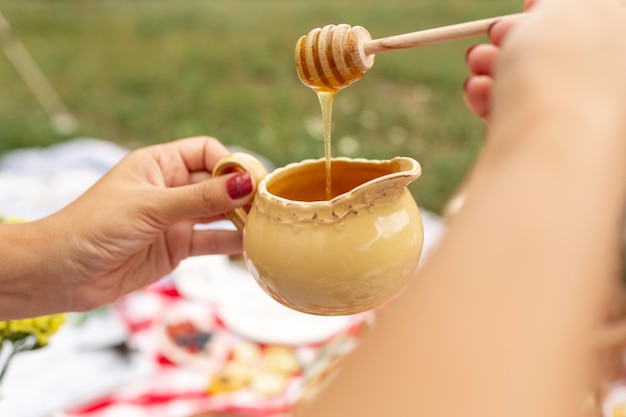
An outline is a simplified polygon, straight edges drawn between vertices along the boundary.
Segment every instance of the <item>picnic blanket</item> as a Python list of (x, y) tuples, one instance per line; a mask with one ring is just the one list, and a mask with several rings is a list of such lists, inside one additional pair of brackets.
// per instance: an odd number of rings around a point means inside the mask
[[(239, 258), (219, 255), (188, 258), (172, 273), (144, 290), (133, 293), (104, 308), (85, 314), (73, 314), (45, 349), (17, 354), (1, 385), (0, 417), (184, 417), (203, 412), (237, 413), (254, 416), (279, 415), (290, 410), (306, 391), (315, 387), (358, 343), (359, 332), (375, 320), (376, 312), (339, 317), (319, 317), (296, 312), (276, 303), (258, 287)], [(0, 158), (0, 213), (8, 217), (36, 219), (54, 212), (75, 199), (123, 157), (129, 150), (119, 145), (98, 139), (82, 138), (43, 148), (19, 149)], [(436, 244), (444, 229), (439, 217), (422, 209), (425, 234), (424, 258)]]

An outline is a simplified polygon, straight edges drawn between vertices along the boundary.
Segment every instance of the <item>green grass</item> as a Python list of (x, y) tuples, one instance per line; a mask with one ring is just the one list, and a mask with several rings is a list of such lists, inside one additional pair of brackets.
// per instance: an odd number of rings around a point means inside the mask
[[(242, 146), (265, 155), (279, 165), (306, 158), (323, 156), (320, 109), (314, 92), (300, 83), (295, 72), (293, 51), (296, 40), (313, 28), (336, 22), (365, 26), (375, 38), (518, 11), (521, 1), (513, 0), (397, 0), (383, 1), (353, 0), (148, 0), (140, 1), (40, 0), (0, 0), (0, 9), (80, 123), (79, 131), (71, 136), (55, 134), (44, 111), (4, 55), (0, 53), (0, 153), (21, 146), (41, 146), (83, 135), (110, 140), (132, 147), (206, 133), (220, 138), (224, 143)], [(333, 154), (377, 158), (405, 155), (419, 159), (425, 174), (411, 188), (421, 206), (438, 212), (471, 164), (482, 141), (484, 126), (470, 114), (463, 104), (461, 87), (467, 72), (464, 62), (465, 49), (479, 39), (380, 54), (373, 68), (361, 80), (337, 94), (333, 119)]]

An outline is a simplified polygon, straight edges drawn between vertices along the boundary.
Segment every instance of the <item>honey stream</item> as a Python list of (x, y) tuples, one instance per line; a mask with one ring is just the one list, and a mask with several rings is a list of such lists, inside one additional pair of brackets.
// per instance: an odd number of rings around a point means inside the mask
[(332, 198), (332, 177), (331, 173), (332, 169), (331, 162), (332, 153), (331, 148), (332, 111), (334, 99), (336, 95), (337, 90), (327, 90), (315, 89), (320, 103), (321, 108), (323, 129), (324, 143), (325, 167), (326, 199), (329, 200)]
[[(317, 95), (321, 106), (324, 140), (325, 167), (326, 173), (326, 200), (333, 198), (332, 187), (331, 131), (333, 102), (338, 91), (346, 87), (363, 76), (363, 72), (354, 67), (352, 61), (348, 60), (350, 78), (345, 78), (338, 69), (331, 49), (323, 46), (320, 51), (318, 43), (319, 38), (310, 39), (306, 36), (302, 36), (296, 44), (296, 67), (300, 80), (307, 86), (313, 89)], [(332, 39), (333, 31), (328, 31), (325, 35), (330, 36), (325, 45), (329, 46), (333, 44)], [(345, 37), (347, 44), (342, 48), (349, 51), (349, 37)], [(320, 53), (324, 54), (324, 64), (321, 59)], [(310, 55), (306, 52), (310, 46)], [(313, 42), (309, 46), (308, 42)]]

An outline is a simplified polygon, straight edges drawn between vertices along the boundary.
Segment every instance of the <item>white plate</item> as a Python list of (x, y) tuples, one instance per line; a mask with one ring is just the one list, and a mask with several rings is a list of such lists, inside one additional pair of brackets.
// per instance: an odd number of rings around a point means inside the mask
[(209, 255), (205, 256), (191, 257), (183, 260), (173, 272), (172, 275), (175, 286), (178, 291), (184, 298), (198, 302), (211, 303), (215, 302), (222, 297), (222, 290), (224, 282), (227, 281), (232, 270), (229, 259), (227, 255)]
[(216, 305), (218, 314), (227, 328), (233, 332), (248, 339), (261, 343), (284, 345), (299, 345), (323, 342), (345, 329), (354, 320), (353, 316), (319, 316), (302, 313), (288, 308), (274, 300), (260, 288), (246, 269), (237, 265), (231, 264), (231, 270), (227, 283), (222, 290), (222, 296)]

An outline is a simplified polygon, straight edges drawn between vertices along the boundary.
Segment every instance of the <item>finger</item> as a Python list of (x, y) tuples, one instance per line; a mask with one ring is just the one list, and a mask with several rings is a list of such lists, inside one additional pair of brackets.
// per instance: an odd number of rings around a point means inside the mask
[(220, 142), (216, 138), (205, 136), (199, 136), (183, 139), (181, 139), (161, 145), (157, 145), (151, 148), (155, 154), (155, 158), (159, 161), (168, 161), (164, 165), (168, 166), (172, 158), (179, 158), (186, 167), (189, 172), (205, 171), (212, 172), (213, 168), (219, 159), (231, 152)]
[(191, 241), (190, 252), (190, 256), (196, 256), (212, 254), (238, 254), (243, 251), (242, 242), (242, 236), (240, 232), (232, 230), (208, 230), (194, 230)]
[[(198, 217), (194, 218), (194, 222), (198, 225), (208, 225), (215, 222), (223, 220), (226, 220), (227, 218), (224, 214), (220, 214), (216, 216), (200, 217)], [(197, 226), (200, 227), (202, 226)]]
[(506, 36), (510, 31), (520, 20), (523, 16), (518, 16), (500, 20), (491, 25), (489, 29), (489, 37), (492, 43), (497, 46), (501, 46)]
[(490, 44), (479, 44), (471, 48), (466, 55), (466, 59), (469, 71), (474, 75), (491, 75), (499, 50), (499, 48)]
[(197, 171), (199, 172), (194, 172), (190, 173), (188, 181), (191, 184), (196, 184), (207, 180), (211, 178), (212, 176), (209, 172), (205, 171)]
[(238, 172), (216, 177), (197, 184), (164, 189), (160, 195), (160, 209), (165, 215), (170, 217), (170, 221), (177, 221), (189, 218), (210, 218), (234, 209), (250, 202), (256, 185), (249, 172)]
[(493, 86), (493, 80), (491, 77), (484, 75), (475, 75), (468, 78), (465, 84), (465, 91), (464, 98), (467, 105), (473, 113), (485, 122), (489, 122), (489, 116), (491, 108), (491, 93)]

